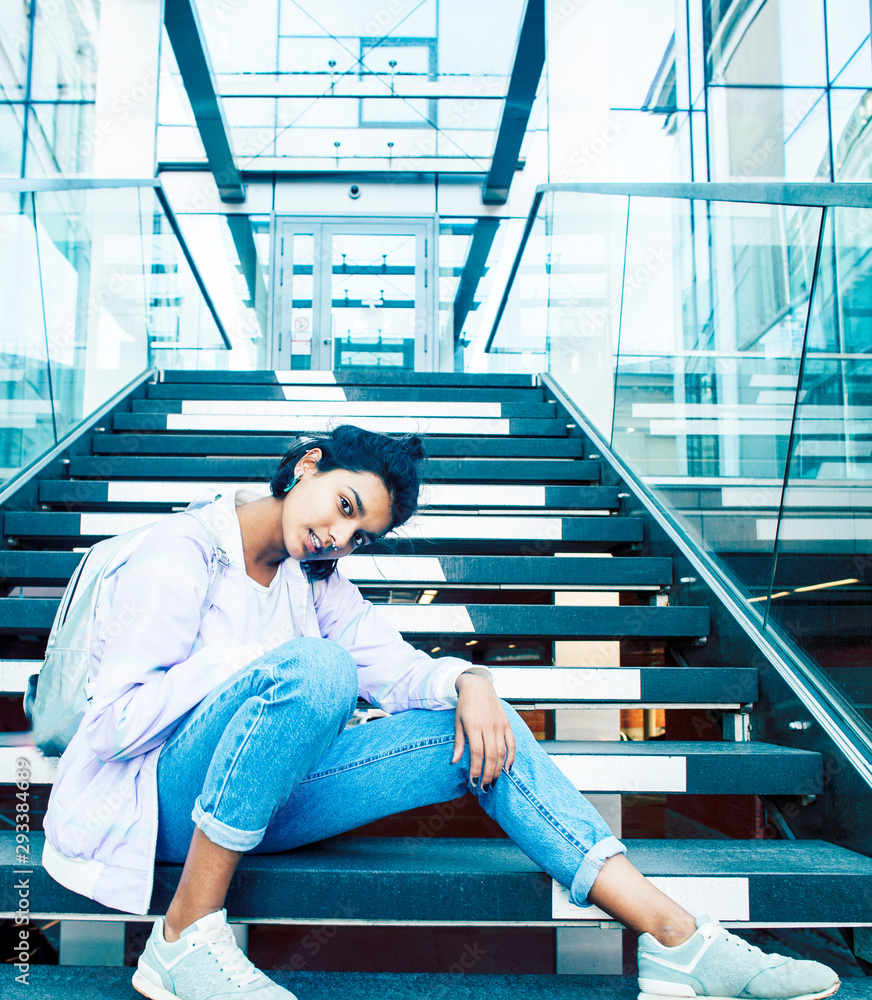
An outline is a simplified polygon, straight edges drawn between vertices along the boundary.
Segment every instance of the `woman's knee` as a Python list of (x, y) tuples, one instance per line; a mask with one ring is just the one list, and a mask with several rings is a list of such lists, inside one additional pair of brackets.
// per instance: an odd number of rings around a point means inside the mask
[(308, 689), (312, 696), (335, 704), (356, 706), (358, 690), (358, 676), (357, 665), (347, 650), (338, 644), (327, 639), (310, 637), (300, 637), (278, 647), (272, 652), (280, 660), (275, 672), (277, 680), (290, 679)]

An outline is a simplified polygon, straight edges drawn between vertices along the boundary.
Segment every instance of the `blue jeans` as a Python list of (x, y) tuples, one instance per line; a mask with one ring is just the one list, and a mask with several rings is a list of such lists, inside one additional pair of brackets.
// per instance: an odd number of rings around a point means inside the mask
[(161, 748), (158, 764), (159, 822), (156, 857), (166, 862), (184, 862), (196, 823), (215, 844), (238, 852), (280, 852), (327, 838), (400, 811), (455, 800), (470, 790), (484, 809), (532, 860), (569, 890), (572, 901), (582, 906), (605, 859), (626, 849), (610, 832), (604, 820), (549, 758), (512, 707), (504, 703), (518, 747), (512, 769), (503, 772), (487, 791), (469, 781), (469, 747), (458, 764), (453, 765), (454, 711), (410, 711), (345, 729), (357, 701), (357, 667), (343, 647), (324, 639), (298, 638), (277, 647), (225, 681), (193, 709)]

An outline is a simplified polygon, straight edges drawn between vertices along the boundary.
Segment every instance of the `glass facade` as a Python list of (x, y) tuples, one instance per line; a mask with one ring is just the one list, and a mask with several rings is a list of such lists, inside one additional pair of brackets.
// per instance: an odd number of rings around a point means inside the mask
[(73, 4), (50, 0), (9, 0), (0, 10), (0, 176), (15, 177), (65, 176), (90, 173), (94, 144), (99, 22), (100, 5), (93, 0)]
[[(866, 0), (614, 0), (594, 13), (593, 5), (551, 5), (552, 48), (566, 57), (549, 63), (549, 99), (552, 137), (550, 182), (689, 180), (714, 181), (786, 179), (797, 181), (870, 179), (869, 117), (872, 112), (872, 50), (870, 46), (870, 8)], [(570, 60), (569, 52), (580, 43), (583, 59)], [(580, 92), (586, 96), (581, 109), (577, 97)]]

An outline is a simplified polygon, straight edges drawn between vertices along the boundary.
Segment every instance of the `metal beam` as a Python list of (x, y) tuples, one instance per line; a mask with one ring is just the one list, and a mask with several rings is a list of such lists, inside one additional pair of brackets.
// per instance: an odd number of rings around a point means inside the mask
[(249, 293), (250, 305), (254, 309), (261, 332), (266, 336), (267, 324), (267, 291), (261, 266), (259, 262), (250, 219), (247, 215), (230, 213), (225, 215), (239, 259), (240, 270), (245, 280)]
[(489, 173), (485, 181), (482, 199), (485, 204), (505, 204), (514, 174), (545, 60), (545, 0), (528, 0), (519, 35), (512, 72)]
[(473, 228), (472, 237), (456, 293), (454, 304), (454, 344), (456, 350), (467, 315), (473, 307), (474, 297), (479, 282), (485, 271), (487, 259), (501, 219), (495, 217), (479, 218)]
[(214, 85), (214, 77), (210, 63), (203, 33), (193, 0), (166, 0), (164, 22), (194, 114), (198, 129), (221, 200), (228, 202), (242, 202), (246, 198), (241, 174), (234, 161), (228, 130), (220, 100)]

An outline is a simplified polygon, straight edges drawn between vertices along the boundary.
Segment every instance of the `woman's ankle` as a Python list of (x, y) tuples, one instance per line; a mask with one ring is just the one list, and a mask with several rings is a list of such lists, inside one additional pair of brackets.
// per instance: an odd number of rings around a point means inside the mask
[(178, 940), (184, 930), (203, 917), (210, 913), (216, 912), (222, 907), (210, 907), (212, 908), (194, 910), (186, 913), (175, 914), (170, 909), (164, 919), (163, 926), (163, 937), (166, 942), (172, 943)]
[(696, 923), (694, 918), (689, 915), (670, 921), (664, 921), (656, 930), (651, 932), (658, 942), (665, 947), (677, 947), (686, 942), (696, 931)]

